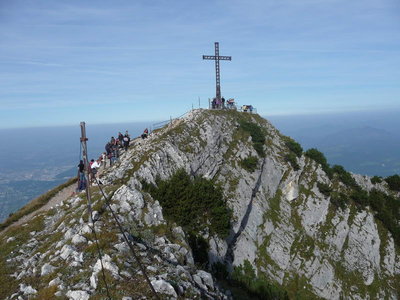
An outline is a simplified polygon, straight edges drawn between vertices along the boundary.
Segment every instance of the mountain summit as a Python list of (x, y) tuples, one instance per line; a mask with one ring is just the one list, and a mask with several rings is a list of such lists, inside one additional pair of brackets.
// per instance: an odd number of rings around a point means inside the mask
[[(295, 141), (280, 134), (269, 122), (257, 115), (232, 111), (193, 110), (183, 117), (154, 132), (146, 139), (136, 139), (120, 158), (120, 162), (104, 171), (101, 180), (105, 198), (98, 187), (92, 187), (94, 224), (88, 220), (86, 196), (82, 193), (71, 197), (47, 211), (41, 212), (25, 224), (8, 228), (0, 234), (0, 293), (2, 299), (102, 299), (109, 295), (114, 299), (147, 299), (153, 297), (149, 282), (161, 299), (276, 299), (281, 298), (324, 299), (399, 299), (400, 265), (399, 193), (384, 181), (349, 173), (339, 166), (329, 166), (323, 155), (314, 148), (305, 152)], [(135, 260), (106, 203), (111, 206), (140, 261)], [(93, 225), (96, 230), (102, 261), (98, 257)]]

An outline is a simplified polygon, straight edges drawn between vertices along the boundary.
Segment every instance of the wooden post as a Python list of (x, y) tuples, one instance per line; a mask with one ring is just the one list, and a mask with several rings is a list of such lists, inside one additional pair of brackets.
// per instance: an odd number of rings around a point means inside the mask
[(86, 137), (86, 133), (85, 122), (81, 122), (80, 124), (81, 130), (81, 135), (80, 142), (81, 140), (82, 153), (84, 164), (84, 171), (86, 182), (86, 194), (88, 202), (88, 207), (90, 219), (93, 224), (95, 224), (94, 223), (91, 204), (90, 183), (90, 167), (88, 158), (87, 145), (86, 141), (87, 142), (88, 138)]

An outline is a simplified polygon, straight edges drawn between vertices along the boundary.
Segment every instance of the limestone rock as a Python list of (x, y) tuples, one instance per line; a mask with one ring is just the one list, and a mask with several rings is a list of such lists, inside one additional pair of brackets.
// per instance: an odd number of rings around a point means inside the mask
[(53, 272), (56, 268), (53, 266), (47, 263), (45, 264), (41, 267), (41, 274), (39, 275), (44, 276)]
[(30, 285), (20, 284), (20, 291), (25, 295), (32, 295), (37, 293), (37, 290), (31, 287)]
[(151, 283), (157, 293), (164, 294), (169, 296), (175, 299), (177, 298), (177, 294), (171, 284), (166, 281), (162, 279), (158, 279), (160, 280), (155, 280), (151, 281)]
[(80, 290), (75, 290), (73, 291), (68, 291), (66, 294), (67, 297), (71, 300), (88, 300), (90, 296), (88, 292)]

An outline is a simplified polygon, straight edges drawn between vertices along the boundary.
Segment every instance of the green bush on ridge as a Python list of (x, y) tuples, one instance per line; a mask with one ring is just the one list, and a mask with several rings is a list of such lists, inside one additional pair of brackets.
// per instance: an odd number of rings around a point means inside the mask
[(223, 197), (223, 192), (221, 187), (217, 186), (210, 180), (200, 177), (191, 178), (183, 169), (180, 169), (167, 180), (156, 179), (156, 186), (143, 182), (142, 183), (144, 190), (149, 192), (153, 198), (159, 200), (166, 218), (176, 223), (184, 228), (188, 232), (198, 233), (208, 228), (211, 234), (216, 234), (222, 237), (226, 237), (230, 229), (230, 221), (232, 214), (231, 210), (227, 207), (226, 202)]
[(343, 166), (338, 165), (334, 165), (331, 169), (331, 172), (337, 174), (341, 182), (350, 187), (358, 187), (358, 185), (354, 179), (349, 172), (346, 171)]
[(316, 162), (321, 165), (322, 169), (327, 175), (330, 179), (332, 176), (332, 172), (326, 158), (322, 152), (315, 148), (310, 148), (312, 149), (308, 149), (305, 153), (305, 157), (306, 156), (312, 159)]
[(350, 200), (347, 196), (346, 194), (342, 193), (331, 193), (331, 197), (330, 200), (332, 204), (338, 208), (345, 209), (347, 204), (348, 204)]
[(293, 152), (289, 152), (289, 153), (285, 155), (285, 160), (290, 163), (290, 164), (293, 168), (296, 171), (300, 169), (300, 167), (297, 162), (297, 158), (295, 154)]
[(285, 144), (289, 149), (289, 150), (295, 154), (296, 154), (297, 157), (301, 157), (302, 153), (303, 153), (303, 149), (301, 146), (301, 145), (291, 138), (287, 136), (283, 138), (285, 142)]
[(400, 246), (400, 226), (399, 222), (400, 218), (400, 199), (384, 193), (376, 189), (372, 189), (369, 193), (367, 200), (372, 209), (377, 212), (375, 216), (379, 219), (392, 234), (395, 242)]
[(382, 177), (378, 176), (373, 176), (371, 179), (371, 183), (374, 184), (381, 183), (383, 181)]
[(396, 174), (396, 175), (389, 176), (385, 178), (385, 182), (386, 181), (388, 185), (391, 190), (399, 192), (400, 190), (400, 176)]
[[(328, 186), (321, 183), (317, 183), (320, 192), (326, 196), (331, 196), (330, 201), (336, 207), (344, 209), (351, 199), (357, 204), (359, 208), (365, 208), (369, 205), (376, 212), (375, 217), (379, 219), (392, 234), (396, 244), (400, 245), (400, 226), (399, 222), (400, 218), (400, 199), (390, 195), (388, 195), (376, 189), (371, 190), (369, 193), (361, 188), (356, 182), (350, 173), (341, 166), (337, 165), (330, 167), (323, 153), (314, 148), (305, 151), (305, 155), (320, 164), (325, 173), (332, 179), (334, 175), (343, 183), (347, 186), (349, 192), (332, 192)], [(384, 178), (390, 189), (394, 191), (400, 191), (400, 175), (394, 175)], [(374, 184), (382, 182), (382, 178), (378, 176), (371, 177), (371, 182)]]
[(297, 161), (297, 158), (302, 156), (303, 151), (302, 146), (290, 137), (286, 136), (282, 136), (285, 144), (287, 148), (288, 146), (289, 152), (284, 157), (285, 161), (289, 162), (289, 163), (295, 171), (299, 170), (301, 168), (300, 167)]
[(253, 146), (256, 151), (259, 155), (260, 157), (264, 157), (265, 156), (264, 149), (265, 137), (262, 131), (260, 126), (254, 123), (241, 120), (239, 122), (240, 128), (249, 133), (252, 138)]
[(319, 182), (317, 182), (317, 186), (319, 190), (322, 194), (326, 196), (330, 196), (332, 191), (331, 187), (327, 184)]

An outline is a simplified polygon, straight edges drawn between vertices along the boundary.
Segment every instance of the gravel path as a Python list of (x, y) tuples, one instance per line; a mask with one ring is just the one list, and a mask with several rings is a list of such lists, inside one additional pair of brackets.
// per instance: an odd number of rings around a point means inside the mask
[[(77, 182), (68, 186), (59, 192), (52, 198), (51, 198), (47, 204), (29, 214), (24, 216), (20, 219), (1, 231), (0, 230), (0, 235), (2, 234), (10, 228), (21, 225), (32, 219), (36, 215), (41, 212), (46, 211), (58, 204), (67, 199), (73, 195), (77, 187)], [(103, 172), (111, 166), (107, 165), (99, 168), (98, 177), (99, 179)], [(131, 141), (131, 146), (136, 144), (143, 140), (137, 137)], [(126, 153), (124, 150), (121, 154), (121, 156)]]

